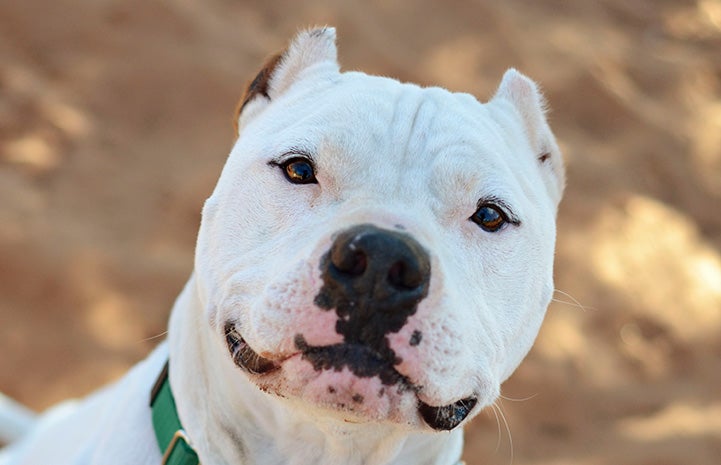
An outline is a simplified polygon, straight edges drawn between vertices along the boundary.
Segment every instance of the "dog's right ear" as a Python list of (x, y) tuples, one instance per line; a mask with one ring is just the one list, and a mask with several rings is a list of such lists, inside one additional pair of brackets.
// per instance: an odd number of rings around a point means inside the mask
[(331, 27), (325, 27), (301, 31), (292, 41), (286, 50), (271, 57), (247, 88), (237, 107), (234, 118), (237, 136), (246, 122), (275, 98), (284, 92), (307, 70), (316, 65), (323, 64), (330, 67), (331, 71), (338, 72), (337, 54), (335, 29)]

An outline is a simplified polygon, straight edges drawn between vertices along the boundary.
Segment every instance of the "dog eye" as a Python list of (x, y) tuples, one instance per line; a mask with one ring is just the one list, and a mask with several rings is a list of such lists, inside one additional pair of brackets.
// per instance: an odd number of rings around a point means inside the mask
[(470, 218), (470, 220), (479, 225), (484, 231), (491, 232), (498, 232), (508, 221), (507, 217), (498, 206), (491, 204), (485, 204), (480, 206)]
[(292, 158), (284, 162), (279, 165), (286, 177), (291, 183), (298, 184), (304, 184), (317, 183), (317, 180), (315, 176), (315, 169), (312, 163), (305, 158), (297, 157), (296, 158)]

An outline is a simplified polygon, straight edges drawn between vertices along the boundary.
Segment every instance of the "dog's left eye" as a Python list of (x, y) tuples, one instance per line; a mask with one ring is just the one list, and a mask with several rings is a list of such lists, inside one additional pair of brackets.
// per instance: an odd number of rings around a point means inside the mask
[(508, 220), (504, 212), (498, 206), (491, 204), (482, 204), (470, 218), (470, 220), (479, 225), (484, 230), (488, 232), (498, 232), (508, 221)]
[(312, 163), (307, 159), (300, 157), (296, 157), (279, 164), (280, 167), (283, 171), (286, 177), (291, 183), (298, 184), (304, 184), (317, 183), (317, 180), (315, 176), (315, 169)]

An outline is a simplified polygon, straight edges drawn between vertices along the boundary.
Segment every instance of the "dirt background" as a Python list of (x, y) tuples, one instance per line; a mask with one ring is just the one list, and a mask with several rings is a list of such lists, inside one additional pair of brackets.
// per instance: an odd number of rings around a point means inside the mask
[(231, 113), (244, 85), (267, 55), (281, 48), (300, 26), (328, 23), (337, 26), (343, 67), (471, 92), (488, 99), (506, 67), (514, 66), (541, 82), (552, 108), (550, 118), (566, 157), (569, 183), (559, 218), (556, 297), (534, 350), (504, 387), (502, 406), (509, 429), (490, 412), (481, 414), (468, 429), (465, 457), (469, 464), (516, 464), (719, 465), (721, 456), (721, 1), (445, 1), (321, 1), (137, 0), (0, 0), (0, 390), (39, 410), (69, 396), (80, 396), (116, 378), (150, 351), (163, 334), (170, 307), (190, 271), (200, 206), (212, 187), (233, 141)]

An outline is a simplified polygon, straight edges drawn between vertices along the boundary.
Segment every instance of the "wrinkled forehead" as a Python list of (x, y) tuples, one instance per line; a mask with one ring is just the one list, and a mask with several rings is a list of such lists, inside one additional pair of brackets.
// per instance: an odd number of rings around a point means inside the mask
[(468, 94), (455, 94), (439, 88), (422, 88), (412, 84), (403, 84), (391, 79), (357, 73), (343, 73), (339, 79), (327, 85), (306, 88), (302, 85), (280, 98), (277, 105), (271, 105), (262, 119), (263, 133), (273, 137), (265, 137), (261, 142), (265, 153), (283, 153), (301, 149), (322, 156), (317, 161), (321, 167), (326, 157), (354, 165), (352, 169), (377, 168), (384, 165), (402, 169), (407, 174), (440, 167), (447, 171), (461, 164), (467, 172), (471, 166), (477, 168), (476, 172), (504, 169), (503, 154), (507, 149), (507, 144), (501, 134), (501, 129), (491, 116), (487, 107)]

